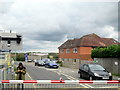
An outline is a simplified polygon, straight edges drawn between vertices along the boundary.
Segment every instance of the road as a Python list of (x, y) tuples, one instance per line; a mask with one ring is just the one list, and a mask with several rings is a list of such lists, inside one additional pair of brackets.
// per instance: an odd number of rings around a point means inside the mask
[(43, 66), (35, 66), (34, 63), (24, 63), (24, 64), (26, 67), (27, 71), (29, 74), (31, 78), (31, 79), (36, 80), (59, 80), (61, 78), (64, 80), (82, 80), (84, 79), (79, 79), (77, 74), (75, 74), (79, 71), (75, 70), (77, 71), (73, 70), (70, 71), (69, 69), (60, 67), (61, 68), (56, 69), (46, 68)]
[(27, 63), (25, 64), (26, 68), (28, 74), (29, 72), (29, 76), (30, 76), (32, 80), (58, 80), (62, 77), (64, 79), (69, 79), (65, 76), (55, 72), (57, 70), (55, 69), (49, 69), (42, 66), (38, 66), (40, 67), (34, 65), (33, 63)]
[[(84, 80), (80, 78), (79, 78), (77, 74), (78, 70), (76, 69), (71, 69), (63, 67), (57, 68), (59, 69), (54, 69), (46, 68), (43, 66), (35, 66), (33, 62), (28, 62), (23, 64), (25, 65), (27, 72), (27, 77), (28, 75), (27, 79), (36, 80), (59, 80), (61, 78), (64, 80)], [(95, 84), (97, 85), (93, 84), (80, 84), (76, 87), (85, 88), (97, 88), (97, 87), (101, 88), (99, 87), (104, 88), (104, 87), (107, 88), (116, 88), (119, 86), (116, 84), (99, 84), (101, 85)]]

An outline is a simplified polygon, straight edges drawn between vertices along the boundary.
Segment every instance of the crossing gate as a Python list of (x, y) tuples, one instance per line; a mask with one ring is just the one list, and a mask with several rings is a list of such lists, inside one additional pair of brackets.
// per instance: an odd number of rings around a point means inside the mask
[(120, 80), (103, 80), (105, 81), (101, 80), (2, 80), (0, 83), (1, 83), (0, 86), (0, 90), (82, 90), (80, 89), (85, 90), (118, 90), (119, 87), (120, 89)]

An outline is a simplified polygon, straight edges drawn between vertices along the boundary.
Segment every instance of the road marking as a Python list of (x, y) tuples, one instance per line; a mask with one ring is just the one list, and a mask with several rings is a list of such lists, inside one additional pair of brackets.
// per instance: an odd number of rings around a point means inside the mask
[[(63, 73), (58, 73), (63, 71), (58, 71), (60, 72), (50, 70), (50, 71), (61, 74), (67, 77), (68, 79), (73, 80), (79, 80), (73, 77)], [(83, 85), (85, 84), (79, 84), (86, 88), (90, 88), (88, 87), (93, 88), (95, 88), (87, 84)], [(48, 68), (47, 70), (49, 70)]]
[(86, 88), (90, 88), (86, 86), (87, 85), (81, 84), (80, 85)]
[(51, 69), (45, 68), (46, 70), (51, 71), (58, 71), (55, 69)]
[[(33, 80), (31, 76), (27, 73), (28, 77), (32, 80)], [(34, 88), (36, 88), (36, 85), (33, 83)]]
[(44, 67), (37, 67), (39, 68), (43, 68), (44, 70)]
[(105, 86), (103, 87), (97, 87), (100, 88), (118, 88), (118, 86)]
[(32, 80), (32, 78), (27, 72), (28, 77)]
[(79, 80), (75, 78), (66, 74), (62, 73), (60, 73), (68, 78), (68, 79), (73, 80)]
[(58, 71), (61, 72), (63, 71)]
[(87, 86), (91, 88), (95, 88), (87, 84), (84, 84)]

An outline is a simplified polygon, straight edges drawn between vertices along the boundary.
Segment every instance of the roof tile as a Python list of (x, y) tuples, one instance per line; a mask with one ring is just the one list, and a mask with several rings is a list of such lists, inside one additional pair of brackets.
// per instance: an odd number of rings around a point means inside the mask
[(98, 46), (105, 47), (110, 45), (119, 44), (120, 44), (120, 43), (112, 38), (104, 38), (100, 37), (97, 35), (93, 33), (94, 34), (89, 34), (82, 37), (78, 39), (68, 40), (59, 47), (60, 48), (68, 48), (79, 47), (83, 46), (94, 47), (100, 47)]

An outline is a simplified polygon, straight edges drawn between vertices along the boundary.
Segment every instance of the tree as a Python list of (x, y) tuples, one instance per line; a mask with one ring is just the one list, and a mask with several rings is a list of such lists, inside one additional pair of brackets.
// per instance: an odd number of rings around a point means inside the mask
[(17, 53), (16, 56), (16, 61), (25, 61), (24, 53)]

